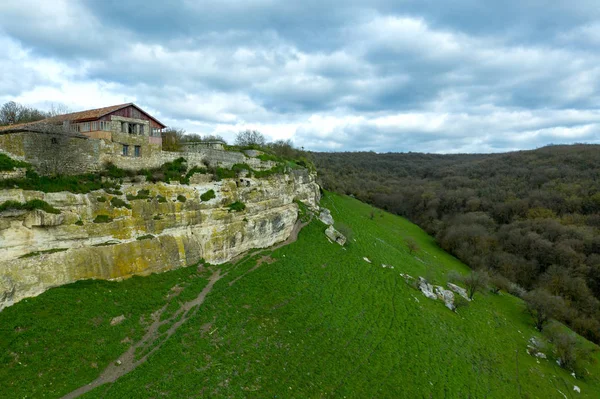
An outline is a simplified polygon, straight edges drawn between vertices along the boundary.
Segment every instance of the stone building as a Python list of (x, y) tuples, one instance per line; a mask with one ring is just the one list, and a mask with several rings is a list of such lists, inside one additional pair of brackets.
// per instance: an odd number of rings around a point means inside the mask
[(104, 162), (112, 162), (122, 167), (144, 165), (150, 159), (160, 158), (162, 147), (161, 132), (166, 126), (134, 104), (128, 103), (113, 106), (60, 115), (36, 122), (4, 126), (0, 127), (0, 151), (14, 158), (28, 162), (34, 165), (44, 173), (52, 173), (57, 169), (67, 173), (71, 172), (97, 170)]

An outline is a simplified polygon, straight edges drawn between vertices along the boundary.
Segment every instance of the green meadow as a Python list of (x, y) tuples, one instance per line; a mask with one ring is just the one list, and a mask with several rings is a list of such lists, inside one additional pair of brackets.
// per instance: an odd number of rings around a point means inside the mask
[[(469, 268), (438, 247), (433, 238), (405, 219), (377, 210), (352, 198), (326, 193), (320, 205), (330, 209), (333, 217), (353, 232), (345, 248), (328, 241), (323, 233), (326, 226), (314, 218), (300, 233), (297, 241), (276, 250), (252, 253), (236, 263), (190, 267), (146, 277), (135, 277), (122, 282), (84, 281), (50, 290), (35, 298), (30, 298), (0, 312), (0, 396), (8, 398), (58, 398), (92, 381), (143, 335), (154, 313), (163, 308), (162, 319), (174, 314), (181, 305), (195, 298), (206, 286), (209, 278), (217, 268), (227, 275), (218, 281), (200, 306), (190, 312), (189, 318), (169, 337), (162, 335), (157, 348), (143, 364), (113, 383), (104, 384), (85, 394), (84, 398), (195, 398), (199, 397), (268, 398), (600, 398), (600, 370), (597, 350), (585, 365), (588, 374), (575, 377), (559, 367), (549, 349), (547, 359), (536, 359), (525, 352), (530, 337), (541, 337), (519, 299), (505, 293), (477, 293), (473, 302), (453, 313), (440, 301), (429, 300), (402, 279), (400, 273), (427, 277), (432, 283), (444, 285), (449, 271), (468, 273)], [(411, 255), (404, 241), (412, 237), (421, 248)], [(124, 314), (125, 321), (111, 326), (111, 319)]]

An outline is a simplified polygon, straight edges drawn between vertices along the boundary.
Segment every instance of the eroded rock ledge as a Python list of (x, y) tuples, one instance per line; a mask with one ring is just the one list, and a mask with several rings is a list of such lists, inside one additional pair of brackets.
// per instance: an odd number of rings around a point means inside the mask
[[(228, 179), (217, 182), (200, 182), (188, 185), (157, 183), (123, 184), (122, 195), (112, 195), (100, 190), (89, 194), (57, 193), (16, 190), (0, 190), (0, 203), (9, 200), (24, 202), (33, 199), (42, 199), (61, 211), (60, 215), (51, 215), (39, 210), (0, 213), (0, 310), (24, 298), (37, 295), (50, 288), (83, 279), (118, 279), (164, 271), (192, 264), (202, 259), (215, 264), (222, 263), (252, 248), (264, 248), (284, 240), (290, 235), (297, 218), (297, 206), (294, 201), (299, 200), (316, 209), (319, 199), (319, 188), (315, 181), (315, 176), (306, 170), (293, 170), (289, 174), (275, 175), (261, 179), (246, 178)], [(126, 200), (126, 194), (135, 195), (141, 190), (149, 190), (149, 198)], [(231, 211), (227, 206), (236, 201), (244, 203), (247, 207), (241, 212)], [(125, 202), (131, 207), (115, 207), (111, 202), (113, 196)], [(203, 202), (200, 196), (213, 189), (215, 197)], [(96, 223), (98, 215), (107, 215), (109, 222)]]

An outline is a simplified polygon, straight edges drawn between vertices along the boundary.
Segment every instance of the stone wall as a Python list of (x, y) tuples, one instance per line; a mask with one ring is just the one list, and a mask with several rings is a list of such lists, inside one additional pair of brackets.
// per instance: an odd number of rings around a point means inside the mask
[[(246, 163), (255, 170), (266, 170), (275, 166), (275, 162), (267, 161), (262, 161), (257, 158), (250, 157), (242, 153), (208, 148), (203, 148), (193, 152), (164, 152), (160, 143), (149, 143), (150, 136), (142, 135), (132, 135), (124, 133), (111, 132), (112, 140), (94, 139), (83, 137), (31, 132), (23, 132), (0, 135), (0, 151), (18, 160), (22, 160), (30, 163), (42, 174), (60, 173), (67, 174), (79, 174), (103, 169), (105, 164), (109, 162), (123, 169), (135, 170), (157, 168), (167, 162), (171, 162), (180, 157), (185, 157), (190, 167), (208, 165), (229, 168), (236, 164)], [(122, 144), (130, 145), (129, 156), (122, 156)], [(134, 157), (134, 145), (139, 145), (141, 149), (141, 157)]]
[[(0, 216), (0, 310), (26, 297), (36, 295), (51, 287), (91, 278), (118, 279), (138, 274), (143, 275), (193, 264), (202, 258), (212, 263), (222, 263), (250, 249), (268, 247), (288, 237), (297, 218), (297, 206), (293, 200), (301, 200), (311, 207), (316, 207), (319, 200), (319, 189), (314, 176), (306, 171), (295, 171), (289, 174), (276, 175), (263, 179), (227, 179), (217, 182), (199, 181), (190, 185), (155, 183), (124, 184), (119, 198), (130, 204), (131, 209), (112, 207), (109, 201), (113, 196), (101, 191), (86, 194), (60, 193), (46, 193), (17, 189), (0, 191), (0, 203), (9, 200), (23, 202), (33, 199), (41, 199), (62, 211), (58, 216), (41, 211), (4, 211)], [(149, 190), (152, 198), (128, 201), (125, 194), (136, 194), (141, 189)], [(230, 212), (226, 205), (238, 200), (247, 204), (244, 212)], [(203, 203), (199, 197), (212, 188), (217, 197)], [(97, 215), (108, 215), (112, 220), (107, 223), (93, 223)], [(182, 203), (176, 199), (181, 194), (188, 200)], [(142, 240), (137, 239), (150, 234), (154, 237)], [(158, 194), (166, 198), (166, 202), (159, 201)], [(51, 250), (62, 250), (54, 253), (45, 252)]]

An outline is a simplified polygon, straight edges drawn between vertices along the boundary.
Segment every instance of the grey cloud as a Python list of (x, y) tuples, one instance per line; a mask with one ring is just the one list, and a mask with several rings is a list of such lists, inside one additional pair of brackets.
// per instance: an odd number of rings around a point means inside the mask
[[(270, 129), (280, 126), (300, 145), (315, 149), (343, 150), (490, 151), (543, 145), (545, 141), (598, 141), (600, 121), (595, 111), (600, 100), (599, 9), (595, 1), (580, 0), (576, 7), (561, 1), (545, 4), (536, 0), (483, 3), (473, 0), (458, 0), (447, 5), (432, 0), (316, 1), (293, 2), (269, 0), (233, 1), (130, 1), (56, 0), (31, 12), (28, 0), (0, 3), (0, 42), (12, 43), (16, 53), (0, 63), (4, 73), (0, 80), (3, 96), (31, 98), (48, 86), (65, 90), (68, 85), (92, 83), (94, 87), (112, 87), (106, 98), (125, 96), (153, 109), (167, 123), (204, 131), (230, 131), (255, 124)], [(35, 62), (53, 63), (56, 73), (42, 73)], [(37, 97), (38, 102), (53, 101)]]

